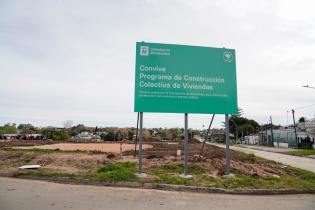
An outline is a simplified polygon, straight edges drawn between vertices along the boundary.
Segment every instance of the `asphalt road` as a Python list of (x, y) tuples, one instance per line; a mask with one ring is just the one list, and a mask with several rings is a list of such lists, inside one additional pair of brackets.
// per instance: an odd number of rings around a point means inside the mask
[[(251, 148), (246, 148), (240, 147), (230, 146), (231, 149), (247, 153), (253, 153), (257, 156), (267, 159), (276, 161), (284, 164), (303, 169), (314, 172), (315, 174), (315, 159), (310, 158), (306, 157), (302, 157), (284, 154), (274, 152), (266, 151), (259, 150)], [(225, 148), (225, 145), (220, 144), (216, 144), (210, 143), (211, 144), (220, 147)]]
[(59, 184), (42, 181), (26, 180), (10, 178), (0, 178), (0, 210), (61, 210), (65, 209), (88, 210), (98, 210), (102, 209), (119, 210), (129, 210), (127, 209), (142, 210), (171, 209), (177, 210), (201, 210), (205, 209), (210, 210), (214, 209), (219, 210), (223, 209), (244, 210), (297, 210), (315, 210), (315, 195), (280, 195), (274, 196), (235, 195), (217, 194), (204, 194), (180, 192), (173, 192), (153, 190), (118, 188), (95, 186), (75, 185)]

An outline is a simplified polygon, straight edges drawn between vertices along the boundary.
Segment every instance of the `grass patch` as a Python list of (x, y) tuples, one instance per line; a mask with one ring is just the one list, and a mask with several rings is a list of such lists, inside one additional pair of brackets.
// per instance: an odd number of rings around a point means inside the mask
[(37, 170), (39, 171), (28, 170), (24, 170), (26, 171), (22, 171), (17, 174), (28, 175), (30, 175), (42, 177), (62, 177), (73, 178), (80, 177), (76, 174), (68, 173), (52, 172), (44, 171)]
[(300, 149), (298, 150), (285, 152), (285, 154), (300, 156), (302, 156), (315, 155), (315, 149)]
[(19, 172), (17, 174), (30, 175), (42, 177), (58, 177), (77, 178), (81, 178), (93, 180), (108, 181), (115, 181), (113, 182), (122, 181), (135, 181), (137, 178), (135, 174), (136, 170), (136, 164), (131, 162), (122, 162), (124, 163), (109, 164), (102, 167), (100, 169), (93, 173), (83, 174), (78, 174), (66, 173), (54, 172), (39, 170), (27, 170)]
[[(165, 164), (160, 170), (163, 172), (171, 173), (182, 174), (184, 170), (184, 164)], [(200, 164), (192, 163), (194, 164), (188, 164), (188, 171), (192, 174), (200, 174), (204, 172), (204, 170)]]
[(310, 180), (315, 181), (315, 174), (312, 172), (305, 170), (289, 166), (289, 169), (294, 170), (298, 177), (300, 177), (302, 179), (306, 180)]
[(28, 148), (24, 149), (20, 148), (1, 148), (1, 150), (9, 152), (32, 152), (45, 153), (49, 153), (58, 152), (59, 150), (44, 149), (32, 148)]
[(239, 151), (233, 150), (232, 151), (232, 156), (240, 157), (240, 159), (248, 163), (254, 163), (258, 162), (256, 163), (265, 162), (270, 162), (270, 161), (263, 158), (257, 156), (253, 153), (247, 153)]
[(22, 162), (20, 163), (26, 164), (30, 162), (34, 159), (35, 159), (35, 156), (27, 156), (25, 157), (20, 160)]
[(99, 151), (77, 150), (72, 151), (62, 150), (58, 149), (60, 148), (55, 149), (51, 149), (33, 148), (21, 148), (15, 147), (17, 148), (11, 147), (9, 148), (2, 148), (0, 149), (4, 151), (15, 152), (29, 152), (42, 153), (46, 154), (55, 153), (73, 153), (90, 154), (108, 154), (105, 152)]
[[(146, 173), (150, 174), (156, 177), (153, 182), (169, 184), (184, 185), (190, 185), (204, 187), (215, 187), (231, 189), (236, 188), (261, 189), (281, 189), (285, 188), (300, 189), (306, 190), (315, 189), (315, 174), (311, 172), (304, 170), (291, 167), (290, 166), (290, 170), (294, 171), (295, 176), (291, 175), (282, 176), (278, 177), (269, 177), (249, 176), (244, 174), (238, 173), (233, 177), (226, 178), (221, 176), (213, 176), (206, 170), (204, 165), (195, 163), (190, 163), (188, 173), (194, 176), (192, 179), (184, 179), (179, 176), (182, 174), (184, 169), (183, 164), (167, 164), (161, 167), (157, 168), (152, 168), (146, 169)], [(250, 154), (246, 154), (253, 158), (258, 158), (255, 156)], [(268, 161), (266, 160), (262, 159), (264, 161)], [(281, 165), (279, 163), (279, 168)]]
[(109, 164), (104, 166), (97, 171), (97, 172), (86, 175), (86, 178), (99, 180), (114, 181), (133, 181), (137, 178), (135, 174), (136, 170), (136, 164), (131, 162), (123, 162), (121, 163)]
[[(192, 163), (193, 164), (188, 164), (188, 168), (189, 174), (193, 175), (196, 178), (192, 179), (185, 179), (179, 176), (184, 173), (184, 164), (166, 164), (163, 166), (159, 168), (152, 168), (146, 169), (145, 173), (147, 173), (156, 176), (155, 182), (160, 183), (170, 184), (181, 185), (192, 185), (201, 186), (199, 185), (195, 185), (197, 184), (196, 180), (205, 173), (205, 169), (204, 169), (202, 164)], [(199, 184), (201, 183), (200, 181)]]
[(193, 185), (193, 180), (181, 178), (180, 176), (176, 175), (171, 175), (166, 173), (162, 173), (160, 174), (159, 175), (157, 181), (159, 183), (173, 184), (178, 185)]

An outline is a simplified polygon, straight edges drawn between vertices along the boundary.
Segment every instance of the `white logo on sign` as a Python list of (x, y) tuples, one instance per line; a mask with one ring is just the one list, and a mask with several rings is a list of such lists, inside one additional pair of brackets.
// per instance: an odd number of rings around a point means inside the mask
[(228, 50), (223, 53), (223, 57), (226, 62), (231, 62), (233, 59), (233, 54), (229, 51)]
[(149, 47), (147, 46), (140, 46), (140, 55), (143, 56), (149, 56)]

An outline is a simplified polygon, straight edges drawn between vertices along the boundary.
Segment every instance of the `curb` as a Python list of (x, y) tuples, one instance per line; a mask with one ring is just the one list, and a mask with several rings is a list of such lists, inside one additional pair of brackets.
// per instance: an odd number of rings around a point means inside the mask
[(63, 177), (42, 177), (38, 176), (26, 175), (7, 173), (0, 173), (0, 177), (14, 178), (23, 179), (34, 180), (47, 181), (51, 182), (64, 184), (83, 185), (102, 186), (117, 187), (125, 188), (148, 189), (158, 190), (173, 191), (185, 192), (206, 193), (233, 194), (246, 195), (276, 195), (299, 194), (315, 194), (315, 189), (310, 190), (288, 189), (242, 189), (244, 188), (229, 189), (206, 187), (188, 186), (167, 184), (153, 183), (129, 182), (120, 182), (100, 181), (84, 179), (79, 179)]

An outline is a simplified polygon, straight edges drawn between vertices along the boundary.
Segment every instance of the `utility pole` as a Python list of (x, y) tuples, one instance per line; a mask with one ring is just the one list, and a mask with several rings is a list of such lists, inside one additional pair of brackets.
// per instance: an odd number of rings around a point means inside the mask
[(272, 144), (273, 146), (274, 139), (273, 132), (273, 128), (272, 117), (270, 116), (271, 130), (271, 136)]
[(295, 113), (294, 109), (292, 109), (293, 120), (294, 128), (295, 135), (296, 145), (298, 144), (297, 139), (297, 134), (295, 121), (295, 117), (294, 113)]

